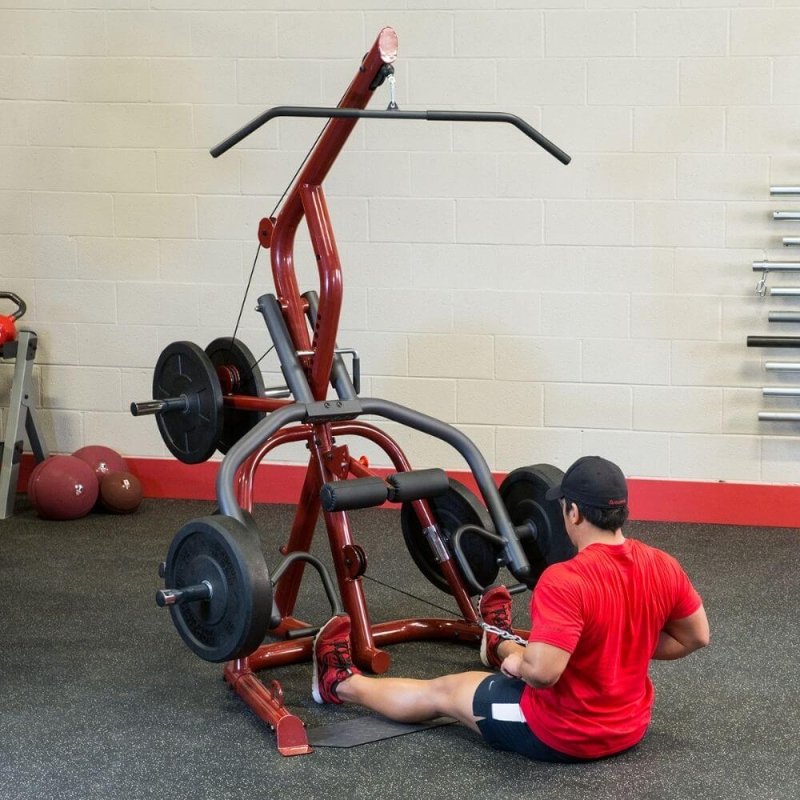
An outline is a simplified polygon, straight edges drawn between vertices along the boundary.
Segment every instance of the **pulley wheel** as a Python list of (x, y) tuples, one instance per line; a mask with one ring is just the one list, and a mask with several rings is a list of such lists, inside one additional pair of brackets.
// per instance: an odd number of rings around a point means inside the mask
[(153, 399), (160, 400), (183, 398), (185, 402), (185, 408), (166, 410), (156, 415), (157, 424), (163, 440), (172, 454), (182, 462), (192, 464), (206, 461), (215, 451), (222, 427), (222, 391), (213, 365), (202, 349), (192, 342), (180, 341), (169, 344), (161, 353), (155, 367), (153, 381)]
[(207, 582), (211, 586), (210, 599), (194, 600), (170, 606), (173, 623), (187, 646), (202, 659), (213, 662), (221, 662), (245, 657), (255, 651), (261, 644), (268, 630), (272, 608), (272, 586), (257, 532), (229, 516), (211, 516), (194, 520), (183, 526), (174, 537), (167, 556), (164, 578), (166, 587), (175, 591)]
[[(213, 341), (206, 347), (205, 352), (216, 371), (224, 394), (232, 394), (263, 398), (265, 389), (261, 373), (251, 352), (243, 342), (233, 337), (221, 337)], [(259, 411), (238, 410), (224, 405), (222, 413), (222, 429), (217, 444), (217, 449), (224, 454), (240, 439), (265, 417), (265, 412)]]
[[(449, 479), (450, 488), (443, 494), (427, 500), (442, 536), (448, 546), (450, 538), (460, 527), (468, 524), (480, 527), (493, 533), (494, 527), (487, 510), (473, 493), (457, 480)], [(435, 558), (411, 503), (403, 503), (401, 514), (401, 526), (406, 545), (412, 558), (425, 577), (439, 589), (448, 593), (452, 592)], [(466, 532), (461, 539), (461, 546), (477, 580), (483, 587), (493, 583), (499, 571), (498, 554), (494, 546), (487, 540), (474, 533)], [(477, 593), (468, 587), (471, 594)]]
[(532, 536), (521, 535), (521, 545), (531, 565), (531, 577), (537, 579), (548, 565), (571, 558), (576, 551), (566, 532), (560, 504), (557, 500), (547, 500), (544, 495), (552, 487), (560, 484), (564, 473), (553, 465), (540, 464), (518, 468), (509, 473), (500, 486), (499, 491), (514, 526), (529, 526)]

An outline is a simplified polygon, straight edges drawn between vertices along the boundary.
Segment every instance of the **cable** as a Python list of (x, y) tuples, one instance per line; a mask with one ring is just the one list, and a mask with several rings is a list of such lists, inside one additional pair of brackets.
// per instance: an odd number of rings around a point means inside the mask
[(386, 583), (364, 573), (361, 577), (362, 577), (389, 589), (393, 590), (439, 610), (450, 614), (454, 613), (452, 609), (448, 609), (431, 602), (425, 599)]
[[(298, 168), (284, 190), (281, 196), (269, 216), (273, 217), (276, 211), (283, 201), (286, 195), (301, 171), (331, 121), (330, 119), (321, 129), (317, 137), (307, 152)], [(337, 108), (346, 95), (346, 91), (340, 98), (337, 104)]]
[(275, 345), (274, 344), (264, 352), (261, 357), (254, 362), (255, 363), (251, 365), (251, 369), (255, 368), (271, 351), (275, 349)]
[[(274, 218), (275, 213), (281, 204), (314, 150), (316, 146), (330, 122), (329, 120), (321, 129), (315, 140), (305, 155), (301, 163), (290, 180), (287, 184), (281, 196), (270, 213), (268, 218)], [(228, 353), (230, 355), (233, 349), (233, 343), (236, 337), (251, 284), (261, 249), (260, 241), (258, 246), (241, 304), (230, 345)], [(273, 344), (250, 368), (254, 367), (274, 348)], [(338, 107), (346, 93), (346, 91), (339, 100)]]
[(236, 337), (249, 291), (252, 281), (261, 248), (260, 242), (259, 243), (251, 269), (247, 284), (241, 304), (234, 330), (231, 343), (231, 348), (228, 353), (232, 352), (233, 341)]

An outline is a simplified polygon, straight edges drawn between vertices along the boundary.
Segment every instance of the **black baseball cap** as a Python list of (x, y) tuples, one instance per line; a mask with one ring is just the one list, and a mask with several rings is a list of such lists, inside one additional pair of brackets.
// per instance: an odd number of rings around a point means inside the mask
[(565, 497), (582, 504), (600, 508), (613, 508), (626, 505), (628, 498), (627, 482), (621, 469), (615, 464), (599, 456), (585, 456), (580, 458), (567, 469), (560, 484), (549, 489), (545, 495), (548, 501)]

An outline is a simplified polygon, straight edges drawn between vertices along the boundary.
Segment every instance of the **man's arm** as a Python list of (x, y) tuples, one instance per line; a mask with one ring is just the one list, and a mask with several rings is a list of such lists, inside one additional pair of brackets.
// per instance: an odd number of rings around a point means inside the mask
[(651, 659), (660, 660), (672, 660), (681, 658), (709, 644), (710, 640), (710, 632), (708, 620), (703, 605), (697, 611), (687, 617), (668, 622), (661, 633), (655, 650)]
[(564, 670), (569, 660), (571, 653), (560, 648), (540, 642), (531, 642), (524, 648), (518, 647), (511, 651), (502, 662), (501, 669), (504, 674), (519, 678), (534, 688), (543, 688), (551, 686), (557, 682)]

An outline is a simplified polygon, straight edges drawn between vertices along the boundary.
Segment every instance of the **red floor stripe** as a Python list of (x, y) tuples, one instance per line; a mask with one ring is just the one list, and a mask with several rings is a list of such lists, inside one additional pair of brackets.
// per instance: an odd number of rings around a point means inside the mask
[[(631, 519), (642, 520), (782, 527), (800, 527), (800, 486), (630, 478)], [(141, 480), (145, 497), (212, 500), (215, 496), (214, 484), (219, 462), (188, 465), (171, 459), (127, 458), (129, 469)], [(298, 499), (306, 466), (295, 465), (263, 464), (259, 467), (254, 497), (257, 503), (294, 503)], [(32, 456), (26, 454), (21, 465), (19, 489), (24, 492), (33, 464)], [(451, 472), (452, 476), (462, 481), (475, 491), (475, 485), (471, 473)], [(495, 477), (498, 484), (504, 476), (498, 473)], [(388, 474), (391, 470), (376, 470)]]

